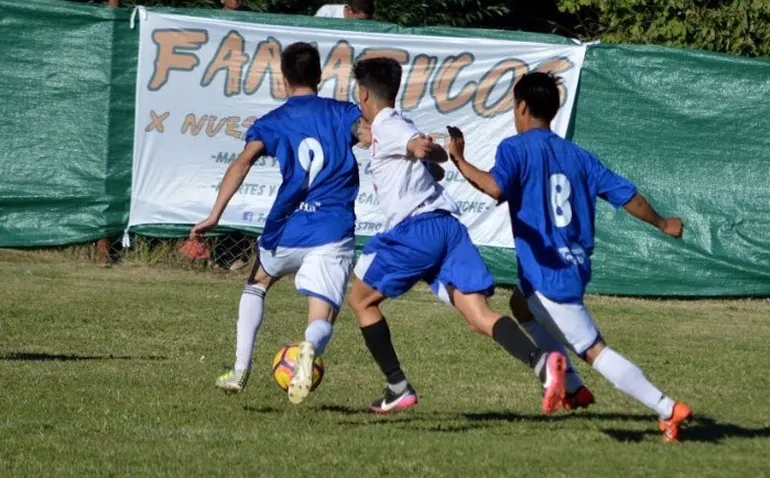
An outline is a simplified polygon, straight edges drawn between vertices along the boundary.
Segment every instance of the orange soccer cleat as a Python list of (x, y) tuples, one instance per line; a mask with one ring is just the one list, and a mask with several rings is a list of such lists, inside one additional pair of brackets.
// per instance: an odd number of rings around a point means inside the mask
[(595, 403), (595, 398), (591, 391), (586, 386), (582, 386), (575, 392), (566, 394), (562, 402), (563, 408), (568, 411), (581, 408), (586, 408)]
[(544, 413), (549, 414), (554, 413), (562, 404), (566, 395), (565, 384), (565, 380), (567, 365), (566, 357), (558, 352), (552, 352), (548, 354), (546, 364), (546, 378), (541, 406)]
[(672, 414), (670, 418), (665, 420), (661, 419), (659, 423), (659, 429), (664, 433), (664, 442), (678, 442), (680, 427), (692, 419), (692, 410), (687, 404), (680, 402), (676, 402), (673, 408)]

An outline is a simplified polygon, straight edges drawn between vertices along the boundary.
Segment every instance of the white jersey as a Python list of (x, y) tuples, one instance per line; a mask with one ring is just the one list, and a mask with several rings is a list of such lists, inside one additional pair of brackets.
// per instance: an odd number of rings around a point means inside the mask
[(370, 167), (379, 205), (385, 217), (382, 233), (389, 230), (408, 217), (436, 210), (445, 210), (453, 214), (459, 214), (458, 206), (441, 185), (436, 182), (423, 162), (408, 154), (407, 145), (410, 140), (421, 134), (414, 123), (402, 116), (392, 108), (385, 108), (378, 113), (371, 126), (372, 137)]
[(316, 17), (337, 18), (344, 18), (344, 12), (345, 4), (330, 4), (322, 6), (315, 14)]

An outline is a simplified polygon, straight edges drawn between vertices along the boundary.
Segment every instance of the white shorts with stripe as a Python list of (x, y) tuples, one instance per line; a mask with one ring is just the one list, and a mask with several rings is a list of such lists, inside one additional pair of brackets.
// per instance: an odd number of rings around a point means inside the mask
[(579, 355), (584, 354), (600, 337), (591, 315), (583, 304), (566, 304), (554, 302), (536, 291), (527, 298), (528, 307), (538, 322), (555, 338), (563, 343)]
[(349, 275), (355, 260), (355, 240), (351, 237), (338, 242), (307, 248), (301, 248), (279, 247), (271, 252), (260, 247), (259, 254), (260, 265), (268, 275), (279, 278), (289, 274), (295, 273), (295, 285), (299, 294), (320, 298), (339, 310), (343, 302)]

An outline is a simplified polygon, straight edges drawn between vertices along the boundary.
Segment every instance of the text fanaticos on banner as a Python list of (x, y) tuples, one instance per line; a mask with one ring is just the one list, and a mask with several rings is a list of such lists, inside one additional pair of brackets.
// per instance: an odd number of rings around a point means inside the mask
[[(415, 121), (419, 129), (442, 142), (448, 123), (459, 127), (465, 132), (467, 158), (484, 169), (492, 167), (497, 143), (515, 133), (512, 120), (513, 86), (520, 76), (531, 71), (549, 71), (561, 77), (561, 110), (551, 126), (558, 134), (566, 135), (585, 51), (583, 46), (462, 38), (418, 36), (252, 24), (148, 12), (142, 21), (137, 76), (137, 98), (134, 161), (130, 225), (193, 224), (209, 214), (225, 170), (243, 148), (243, 138), (250, 125), (286, 100), (280, 68), (281, 50), (296, 41), (314, 42), (320, 50), (323, 71), (320, 95), (356, 103), (357, 88), (352, 76), (352, 64), (363, 58), (385, 56), (399, 61), (404, 70), (397, 108)], [(479, 193), (449, 164), (442, 183), (462, 207), (461, 221), (467, 225), (475, 244), (498, 247), (513, 247), (507, 210)], [(259, 158), (225, 212), (221, 224), (231, 226), (262, 227), (282, 178), (274, 158)], [(361, 187), (356, 203), (357, 235), (376, 235), (383, 226), (368, 165), (368, 150), (355, 146), (354, 151), (360, 167)]]

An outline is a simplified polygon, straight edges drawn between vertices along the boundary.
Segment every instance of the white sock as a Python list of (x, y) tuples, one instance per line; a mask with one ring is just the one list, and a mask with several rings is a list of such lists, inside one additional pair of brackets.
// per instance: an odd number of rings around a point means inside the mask
[(264, 305), (266, 290), (262, 285), (256, 284), (247, 284), (242, 294), (239, 306), (239, 315), (237, 326), (236, 358), (234, 368), (235, 372), (238, 372), (251, 368), (252, 356), (256, 335), (263, 320)]
[(316, 319), (309, 323), (305, 331), (305, 340), (311, 342), (314, 346), (316, 356), (321, 356), (323, 353), (331, 337), (333, 330), (332, 324), (325, 320), (321, 319)]
[(651, 409), (657, 412), (661, 418), (669, 418), (673, 412), (674, 401), (665, 395), (651, 383), (647, 380), (642, 371), (632, 363), (609, 347), (605, 347), (593, 364), (593, 368), (606, 378), (618, 389), (636, 399)]
[(565, 384), (568, 393), (573, 393), (583, 386), (583, 382), (580, 376), (574, 369), (569, 357), (566, 347), (561, 342), (556, 339), (543, 327), (535, 320), (531, 320), (527, 322), (520, 323), (521, 327), (530, 335), (540, 349), (547, 352), (557, 351), (563, 354), (567, 360), (567, 372)]

